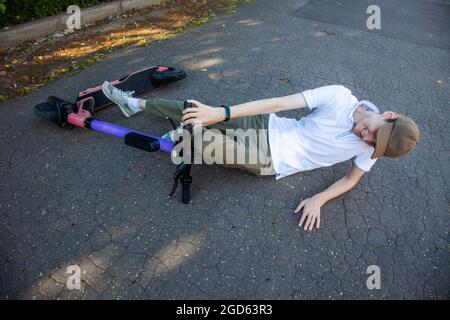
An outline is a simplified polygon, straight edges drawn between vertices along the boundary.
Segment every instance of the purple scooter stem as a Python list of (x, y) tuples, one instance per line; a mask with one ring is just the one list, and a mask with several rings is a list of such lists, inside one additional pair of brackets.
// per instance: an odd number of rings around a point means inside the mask
[(160, 145), (160, 150), (167, 153), (171, 153), (172, 150), (175, 144), (175, 142), (159, 137), (150, 135), (140, 132), (127, 128), (116, 125), (106, 122), (94, 119), (90, 123), (90, 128), (95, 131), (99, 131), (120, 138), (125, 138), (126, 135), (130, 133), (134, 133), (158, 140)]
[[(159, 150), (170, 154), (174, 146), (175, 142), (159, 137), (150, 135), (103, 121), (93, 119), (90, 111), (85, 109), (89, 104), (93, 105), (96, 103), (92, 97), (88, 97), (77, 102), (77, 112), (69, 112), (67, 116), (67, 122), (72, 125), (83, 128), (89, 128), (95, 131), (98, 131), (124, 139), (126, 144), (129, 144), (135, 147), (148, 151), (154, 151)], [(153, 145), (157, 141), (158, 146)]]

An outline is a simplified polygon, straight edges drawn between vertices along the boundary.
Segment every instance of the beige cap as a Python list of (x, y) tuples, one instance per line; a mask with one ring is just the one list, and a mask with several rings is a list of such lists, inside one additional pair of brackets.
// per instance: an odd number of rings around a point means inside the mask
[(419, 141), (419, 130), (415, 122), (405, 115), (399, 115), (395, 121), (384, 125), (378, 130), (377, 135), (375, 150), (371, 157), (373, 159), (383, 156), (392, 157), (398, 157), (408, 153), (416, 146)]

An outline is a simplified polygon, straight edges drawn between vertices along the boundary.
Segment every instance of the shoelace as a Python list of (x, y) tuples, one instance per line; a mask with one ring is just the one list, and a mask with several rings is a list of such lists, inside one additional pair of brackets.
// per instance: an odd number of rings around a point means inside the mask
[(123, 91), (117, 88), (114, 89), (118, 90), (115, 92), (119, 91), (117, 92), (124, 97), (131, 97), (129, 96), (133, 97), (131, 96), (136, 92), (134, 91)]
[(124, 91), (123, 94), (124, 95), (128, 97), (132, 96), (135, 92), (136, 91)]

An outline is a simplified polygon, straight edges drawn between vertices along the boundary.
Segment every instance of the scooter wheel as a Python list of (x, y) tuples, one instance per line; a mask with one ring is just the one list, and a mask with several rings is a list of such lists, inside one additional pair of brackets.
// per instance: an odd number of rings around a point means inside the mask
[(48, 102), (46, 102), (35, 105), (34, 110), (34, 114), (38, 117), (44, 119), (46, 119), (52, 121), (58, 121), (59, 119), (59, 115), (58, 111), (56, 107), (56, 104)]

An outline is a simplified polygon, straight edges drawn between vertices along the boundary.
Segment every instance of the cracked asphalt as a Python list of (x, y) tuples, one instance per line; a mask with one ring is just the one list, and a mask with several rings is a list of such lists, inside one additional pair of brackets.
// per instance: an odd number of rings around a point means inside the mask
[[(449, 142), (450, 62), (448, 49), (394, 38), (337, 23), (332, 24), (297, 15), (305, 1), (278, 0), (261, 0), (239, 6), (236, 13), (217, 17), (204, 25), (179, 36), (143, 47), (124, 49), (72, 77), (59, 80), (38, 92), (0, 104), (0, 298), (5, 299), (316, 299), (445, 299), (450, 298), (449, 205)], [(298, 217), (292, 212), (300, 200), (320, 192), (345, 174), (351, 164), (347, 163), (295, 175), (276, 181), (273, 177), (258, 178), (243, 172), (218, 166), (197, 166), (193, 168), (192, 204), (182, 205), (179, 192), (174, 199), (168, 199), (174, 168), (167, 155), (156, 153), (149, 154), (128, 147), (119, 140), (96, 132), (78, 129), (68, 131), (34, 117), (32, 107), (52, 95), (73, 100), (77, 92), (143, 67), (158, 64), (174, 66), (187, 70), (188, 78), (152, 93), (148, 97), (194, 98), (214, 106), (289, 94), (328, 84), (344, 84), (359, 98), (372, 100), (383, 110), (396, 110), (415, 119), (421, 131), (421, 143), (405, 158), (380, 160), (354, 190), (327, 203), (322, 209), (322, 227), (310, 234), (298, 228)], [(141, 116), (125, 119), (116, 107), (97, 113), (99, 119), (160, 135), (170, 129), (170, 123)], [(81, 270), (81, 290), (69, 290), (66, 285), (68, 265), (78, 265)], [(380, 266), (381, 289), (369, 290), (366, 285), (369, 265)], [(294, 117), (305, 116), (307, 110), (286, 113)]]

